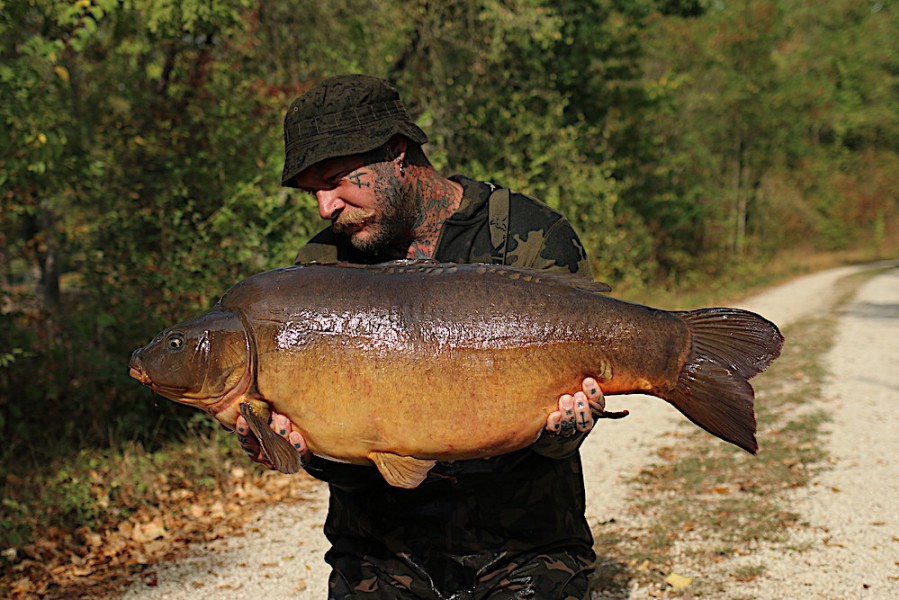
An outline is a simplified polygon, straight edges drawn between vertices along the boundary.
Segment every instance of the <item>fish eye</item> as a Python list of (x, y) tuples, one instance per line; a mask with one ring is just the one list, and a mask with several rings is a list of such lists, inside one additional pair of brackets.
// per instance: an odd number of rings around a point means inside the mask
[(182, 333), (174, 333), (169, 336), (166, 342), (166, 347), (170, 350), (175, 351), (179, 351), (183, 346), (184, 339)]

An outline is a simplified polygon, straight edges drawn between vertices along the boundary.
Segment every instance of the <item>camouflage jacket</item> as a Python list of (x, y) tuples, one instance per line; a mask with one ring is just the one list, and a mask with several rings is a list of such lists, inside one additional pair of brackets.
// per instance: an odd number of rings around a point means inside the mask
[[(592, 537), (584, 516), (585, 506), (583, 479), (578, 449), (584, 434), (569, 439), (547, 433), (535, 445), (513, 453), (489, 459), (439, 463), (419, 489), (402, 491), (386, 484), (373, 467), (339, 464), (316, 458), (307, 467), (308, 473), (331, 484), (331, 502), (325, 532), (333, 545), (332, 552), (373, 556), (405, 553), (420, 557), (429, 571), (452, 572), (452, 564), (467, 556), (568, 547), (592, 555)], [(492, 194), (495, 186), (459, 176), (452, 178), (464, 187), (461, 208), (443, 225), (434, 258), (439, 261), (463, 263), (494, 262), (591, 275), (586, 254), (573, 228), (562, 215), (536, 200), (519, 193), (506, 194), (507, 210), (490, 207), (501, 194)], [(367, 263), (396, 259), (392, 256), (362, 255), (347, 240), (328, 229), (315, 236), (297, 255), (297, 263), (345, 261)], [(496, 231), (506, 231), (503, 241), (496, 240)]]

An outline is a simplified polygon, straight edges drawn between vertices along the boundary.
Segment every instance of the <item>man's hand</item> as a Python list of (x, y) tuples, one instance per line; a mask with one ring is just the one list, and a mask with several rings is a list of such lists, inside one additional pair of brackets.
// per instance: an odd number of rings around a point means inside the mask
[[(305, 440), (301, 434), (293, 428), (292, 422), (285, 416), (272, 411), (271, 415), (270, 428), (276, 433), (287, 439), (300, 455), (301, 460), (305, 465), (312, 457)], [(266, 456), (260, 445), (258, 440), (253, 434), (243, 416), (238, 416), (236, 423), (236, 428), (239, 444), (252, 460), (270, 469), (275, 469)]]
[(586, 432), (591, 430), (594, 424), (593, 410), (603, 414), (605, 406), (605, 400), (602, 392), (596, 380), (591, 377), (583, 379), (582, 390), (573, 395), (563, 394), (559, 399), (559, 410), (553, 412), (548, 415), (545, 429), (550, 432), (565, 436), (571, 436), (578, 432)]

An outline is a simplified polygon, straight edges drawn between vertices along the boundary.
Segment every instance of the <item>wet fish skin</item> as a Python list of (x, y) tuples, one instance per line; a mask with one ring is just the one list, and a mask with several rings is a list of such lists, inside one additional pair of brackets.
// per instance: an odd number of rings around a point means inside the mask
[[(536, 441), (560, 394), (576, 391), (585, 376), (596, 376), (605, 395), (644, 392), (666, 399), (702, 428), (751, 452), (757, 451), (752, 387), (747, 381), (778, 356), (784, 339), (774, 324), (750, 312), (724, 308), (675, 313), (620, 301), (601, 294), (609, 288), (575, 277), (522, 268), (428, 263), (424, 265), (371, 266), (319, 265), (290, 267), (256, 275), (232, 287), (211, 311), (168, 329), (132, 356), (131, 374), (169, 399), (202, 407), (226, 425), (233, 425), (243, 402), (264, 402), (296, 423), (314, 454), (342, 461), (377, 465), (391, 484), (414, 488), (435, 461), (493, 456), (524, 447)], [(183, 338), (181, 350), (167, 347), (174, 336)]]

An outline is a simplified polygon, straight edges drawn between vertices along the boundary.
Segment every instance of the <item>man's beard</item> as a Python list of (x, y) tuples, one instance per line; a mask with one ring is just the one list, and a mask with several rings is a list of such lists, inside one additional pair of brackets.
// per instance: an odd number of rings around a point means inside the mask
[[(415, 202), (412, 194), (408, 193), (388, 163), (377, 163), (370, 165), (370, 169), (376, 173), (375, 190), (379, 210), (367, 210), (357, 209), (351, 212), (343, 211), (334, 222), (332, 226), (336, 232), (349, 236), (352, 245), (361, 252), (372, 253), (396, 242), (403, 241), (403, 237), (411, 237), (415, 226), (419, 218), (420, 209)], [(367, 239), (361, 239), (355, 234), (358, 226), (364, 226), (368, 235)]]

